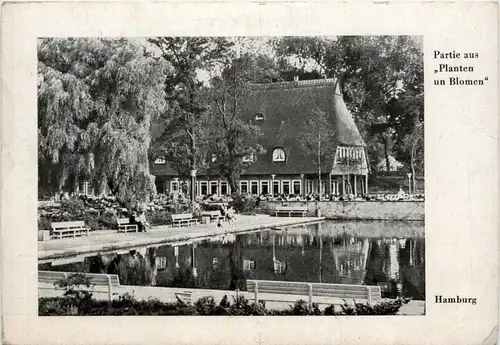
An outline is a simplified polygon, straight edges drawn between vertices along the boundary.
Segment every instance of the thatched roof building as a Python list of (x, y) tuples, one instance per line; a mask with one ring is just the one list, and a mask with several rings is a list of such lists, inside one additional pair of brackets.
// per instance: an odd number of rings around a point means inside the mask
[[(340, 83), (335, 79), (312, 80), (250, 85), (248, 94), (240, 101), (244, 119), (260, 127), (264, 135), (258, 140), (266, 152), (254, 158), (252, 163), (240, 178), (241, 191), (255, 194), (309, 194), (319, 190), (318, 174), (321, 170), (321, 192), (329, 194), (346, 194), (366, 192), (368, 168), (364, 141), (343, 99)], [(219, 176), (210, 176), (209, 171), (198, 173), (198, 184), (197, 191), (201, 194), (221, 193), (221, 180)], [(320, 167), (318, 167), (318, 156), (315, 150), (307, 150), (301, 142), (304, 136), (314, 136), (316, 132), (309, 127), (317, 121), (329, 130), (323, 130), (320, 153)], [(170, 180), (179, 172), (168, 164), (152, 164), (152, 171), (157, 177), (157, 185)], [(159, 187), (160, 192), (170, 190), (168, 185)], [(225, 186), (224, 191), (229, 192)]]
[[(245, 118), (260, 127), (264, 134), (261, 140), (261, 145), (266, 149), (266, 153), (258, 158), (254, 164), (247, 170), (246, 174), (292, 174), (296, 173), (313, 174), (318, 173), (317, 158), (304, 150), (300, 143), (300, 137), (302, 133), (308, 126), (308, 122), (318, 116), (317, 112), (322, 111), (326, 116), (327, 121), (332, 124), (334, 145), (327, 145), (331, 150), (332, 146), (335, 151), (325, 155), (326, 159), (321, 163), (322, 172), (329, 172), (334, 170), (335, 153), (337, 147), (356, 147), (364, 150), (365, 144), (354, 121), (345, 104), (342, 97), (339, 83), (334, 79), (324, 79), (320, 80), (312, 80), (252, 85), (248, 96), (243, 106)], [(273, 161), (273, 152), (274, 148), (282, 148), (285, 152), (285, 160), (280, 162)]]

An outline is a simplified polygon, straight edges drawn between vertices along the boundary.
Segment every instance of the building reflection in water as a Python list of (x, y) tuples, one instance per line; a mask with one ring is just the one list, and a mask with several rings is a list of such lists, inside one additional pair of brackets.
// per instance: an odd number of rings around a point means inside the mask
[[(131, 259), (131, 254), (118, 255), (121, 265), (108, 265), (103, 268), (83, 263), (82, 269), (89, 272), (102, 271), (119, 274), (122, 282), (125, 276), (127, 285), (150, 285), (192, 288), (223, 289), (246, 289), (245, 279), (276, 280), (351, 284), (381, 285), (384, 297), (394, 297), (399, 294), (421, 300), (425, 299), (425, 246), (422, 223), (355, 222), (326, 222), (321, 224), (274, 230), (265, 230), (249, 233), (220, 235), (193, 243), (193, 241), (158, 247), (154, 252), (140, 253), (139, 258)], [(150, 278), (134, 280), (127, 268), (135, 271), (148, 268), (155, 271), (138, 275)], [(54, 266), (49, 269), (62, 270), (62, 266)]]

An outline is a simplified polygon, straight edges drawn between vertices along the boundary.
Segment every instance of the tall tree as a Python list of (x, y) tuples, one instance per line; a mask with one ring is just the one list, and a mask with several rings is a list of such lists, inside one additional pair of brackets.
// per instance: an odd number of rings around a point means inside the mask
[(89, 180), (97, 191), (102, 192), (108, 187), (126, 207), (145, 201), (155, 192), (153, 176), (149, 174), (148, 159), (151, 120), (166, 111), (164, 80), (170, 72), (170, 66), (164, 61), (158, 60), (149, 55), (138, 42), (122, 39), (41, 39), (38, 45), (38, 136), (39, 184), (47, 191), (54, 192), (75, 186), (79, 181)]
[[(402, 138), (413, 129), (413, 115), (409, 108), (415, 106), (409, 104), (408, 100), (419, 103), (418, 107), (423, 108), (423, 61), (420, 41), (416, 37), (404, 36), (343, 36), (330, 38), (318, 37), (298, 37), (277, 39), (273, 42), (277, 53), (282, 59), (294, 59), (302, 70), (312, 70), (325, 77), (337, 77), (342, 76), (346, 84), (344, 95), (347, 104), (370, 150), (372, 162), (378, 162), (378, 157), (387, 156), (391, 148), (386, 145), (391, 142), (396, 146), (401, 145)], [(423, 122), (423, 110), (419, 116)], [(373, 149), (380, 146), (382, 151)], [(387, 131), (388, 126), (393, 130)]]
[(233, 193), (239, 193), (239, 177), (264, 150), (257, 142), (262, 133), (259, 127), (250, 123), (243, 118), (244, 99), (249, 90), (249, 83), (262, 83), (280, 80), (280, 75), (275, 62), (272, 58), (261, 55), (254, 55), (247, 53), (240, 57), (238, 55), (223, 70), (221, 75), (212, 79), (212, 85), (209, 93), (212, 100), (211, 119), (212, 149), (217, 158), (216, 164), (221, 175), (226, 178)]
[(307, 118), (297, 139), (304, 152), (313, 157), (315, 157), (314, 161), (318, 172), (318, 192), (321, 196), (321, 177), (322, 173), (321, 168), (323, 162), (334, 152), (335, 146), (334, 140), (335, 136), (335, 131), (325, 112), (320, 110), (314, 110), (313, 112), (314, 116)]
[(409, 156), (410, 165), (410, 169), (412, 176), (412, 188), (413, 192), (417, 192), (416, 185), (416, 174), (423, 174), (424, 163), (424, 131), (423, 124), (417, 120), (411, 132), (407, 134), (403, 139), (402, 151)]
[[(209, 80), (202, 80), (199, 74), (206, 77), (217, 70), (228, 58), (233, 43), (224, 38), (210, 37), (158, 37), (147, 40), (159, 51), (161, 58), (173, 66), (174, 73), (165, 79), (165, 85), (166, 99), (170, 106), (170, 115), (161, 119), (158, 124), (161, 128), (160, 135), (156, 139), (151, 152), (154, 156), (161, 155), (165, 157), (167, 161), (178, 163), (192, 170), (204, 168), (208, 134), (207, 125), (208, 104), (204, 84)], [(191, 184), (191, 196), (194, 200), (195, 176), (193, 174)]]

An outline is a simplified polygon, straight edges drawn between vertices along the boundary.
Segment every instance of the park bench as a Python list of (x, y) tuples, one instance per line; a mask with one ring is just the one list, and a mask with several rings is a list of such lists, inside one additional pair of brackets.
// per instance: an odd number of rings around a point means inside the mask
[(343, 304), (344, 301), (353, 300), (357, 302), (365, 302), (369, 304), (378, 303), (381, 299), (381, 291), (379, 286), (352, 285), (346, 284), (336, 284), (314, 283), (298, 282), (278, 281), (256, 280), (246, 280), (247, 292), (254, 293), (254, 299), (256, 302), (261, 300), (276, 301), (278, 302), (287, 300), (276, 297), (267, 297), (261, 294), (284, 295), (291, 295), (308, 296), (309, 304), (311, 307), (313, 302), (313, 297), (323, 297), (336, 299), (336, 303), (327, 303), (330, 304)]
[(189, 305), (192, 303), (192, 295), (193, 291), (184, 291), (180, 292), (175, 292), (175, 297), (181, 301)]
[(210, 221), (213, 222), (224, 221), (225, 217), (225, 216), (222, 215), (220, 211), (204, 211), (203, 213), (202, 211), (202, 216), (206, 216), (210, 217)]
[(188, 226), (192, 224), (196, 224), (200, 221), (198, 219), (194, 218), (192, 213), (186, 213), (184, 214), (172, 214), (171, 216), (172, 220), (172, 224), (174, 227), (177, 226), (182, 227), (180, 226), (186, 225)]
[(305, 217), (307, 213), (307, 206), (280, 206), (275, 209), (275, 215), (277, 218), (279, 214), (285, 214), (289, 216), (287, 217), (291, 217), (293, 215), (299, 215), (303, 217)]
[(118, 229), (118, 233), (123, 232), (133, 231), (137, 232), (138, 230), (138, 225), (136, 224), (131, 224), (129, 218), (117, 218)]
[[(91, 290), (97, 293), (108, 293), (108, 301), (111, 301), (113, 296), (119, 294), (115, 291), (121, 287), (118, 275), (110, 274), (103, 274), (85, 273), (81, 273), (87, 278), (89, 278), (89, 282), (91, 286)], [(44, 284), (42, 283), (54, 285), (57, 281), (70, 278), (73, 275), (77, 274), (77, 272), (69, 272), (47, 271), (38, 271), (38, 284)], [(83, 285), (82, 284), (78, 289), (85, 290), (90, 289)]]
[(57, 222), (51, 223), (52, 233), (52, 237), (60, 239), (67, 237), (71, 237), (75, 238), (75, 237), (84, 235), (89, 236), (90, 228), (85, 226), (85, 221), (71, 221), (69, 222)]

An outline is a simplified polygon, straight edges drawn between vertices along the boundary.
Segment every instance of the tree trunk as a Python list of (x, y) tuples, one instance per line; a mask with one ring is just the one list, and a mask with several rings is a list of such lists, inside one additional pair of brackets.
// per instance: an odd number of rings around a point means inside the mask
[(389, 172), (390, 172), (390, 168), (389, 151), (389, 137), (386, 133), (386, 135), (384, 135), (384, 153), (386, 164), (386, 171)]
[(415, 170), (413, 166), (412, 168), (412, 177), (413, 187), (413, 191), (415, 194), (417, 190), (416, 187), (416, 181)]
[(239, 192), (239, 187), (237, 183), (233, 178), (229, 177), (228, 178), (228, 182), (231, 189), (231, 194), (235, 194), (234, 193), (238, 194)]
[(318, 132), (318, 160), (317, 158), (318, 164), (318, 193), (321, 198), (321, 134), (322, 133)]
[(232, 171), (231, 171), (226, 174), (226, 177), (231, 190), (231, 194), (237, 193), (238, 195), (239, 191), (239, 188), (238, 179)]
[[(190, 169), (192, 170), (196, 170), (197, 168), (196, 142), (195, 134), (192, 128), (190, 130), (191, 135), (190, 136), (190, 148), (191, 152), (190, 157)], [(190, 198), (191, 202), (194, 202), (196, 197), (196, 176), (191, 175)]]
[(118, 204), (123, 208), (129, 209), (133, 206), (120, 199), (118, 196), (118, 188), (116, 188), (112, 181), (108, 180), (108, 187), (110, 190), (111, 194), (115, 196), (115, 199)]
[(411, 171), (412, 177), (412, 188), (414, 195), (416, 191), (415, 166), (415, 162), (416, 150), (416, 142), (414, 141), (412, 145), (411, 155), (410, 160)]

